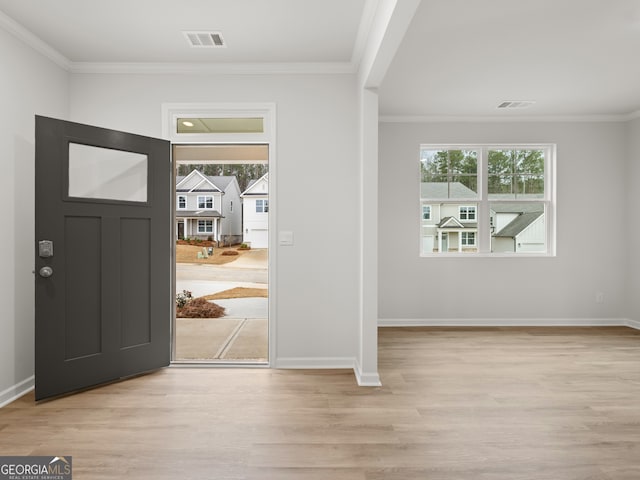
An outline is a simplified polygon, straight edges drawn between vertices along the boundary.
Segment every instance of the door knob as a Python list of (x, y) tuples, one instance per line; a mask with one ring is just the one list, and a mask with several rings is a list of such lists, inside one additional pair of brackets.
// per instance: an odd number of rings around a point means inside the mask
[(39, 275), (42, 277), (47, 278), (52, 276), (53, 274), (53, 270), (51, 267), (47, 266), (43, 267), (39, 270)]

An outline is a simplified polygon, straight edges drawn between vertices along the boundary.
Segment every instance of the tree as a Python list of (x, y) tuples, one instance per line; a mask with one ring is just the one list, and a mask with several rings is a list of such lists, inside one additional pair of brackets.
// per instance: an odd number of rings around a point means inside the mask
[(421, 153), (421, 181), (426, 182), (449, 183), (460, 183), (473, 191), (477, 191), (477, 151), (473, 150), (423, 150)]

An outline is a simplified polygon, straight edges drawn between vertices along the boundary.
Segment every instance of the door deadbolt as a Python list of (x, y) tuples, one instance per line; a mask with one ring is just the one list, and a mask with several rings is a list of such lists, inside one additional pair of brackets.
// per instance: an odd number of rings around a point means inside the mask
[(47, 266), (43, 267), (39, 270), (39, 275), (44, 278), (47, 278), (52, 276), (53, 274), (53, 270), (51, 267)]

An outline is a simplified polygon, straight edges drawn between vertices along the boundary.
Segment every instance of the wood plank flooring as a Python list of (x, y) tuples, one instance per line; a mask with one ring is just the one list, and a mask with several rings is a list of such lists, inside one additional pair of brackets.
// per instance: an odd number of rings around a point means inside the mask
[(376, 388), (357, 387), (352, 371), (306, 371), (258, 369), (198, 369), (170, 368), (145, 376), (36, 405), (30, 394), (0, 410), (0, 455), (73, 455), (74, 479), (134, 479), (423, 480), (640, 480), (640, 332), (627, 328), (380, 328), (379, 364), (383, 387)]

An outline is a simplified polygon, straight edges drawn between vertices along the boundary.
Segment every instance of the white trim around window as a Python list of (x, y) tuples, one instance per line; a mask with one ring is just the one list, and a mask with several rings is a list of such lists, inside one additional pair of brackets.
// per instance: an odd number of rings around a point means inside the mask
[(197, 208), (200, 210), (213, 210), (214, 208), (214, 197), (211, 195), (198, 195), (197, 198)]
[(197, 229), (198, 233), (213, 233), (213, 220), (198, 220), (198, 224)]
[(178, 195), (177, 198), (176, 205), (176, 209), (179, 210), (186, 210), (187, 208), (187, 196), (185, 195)]

